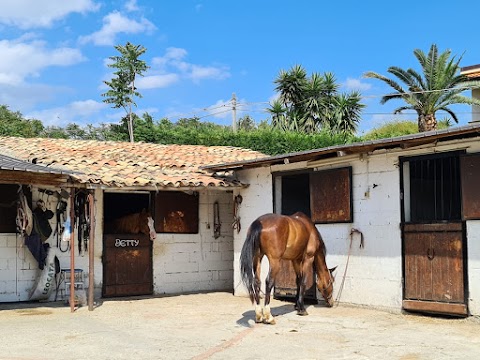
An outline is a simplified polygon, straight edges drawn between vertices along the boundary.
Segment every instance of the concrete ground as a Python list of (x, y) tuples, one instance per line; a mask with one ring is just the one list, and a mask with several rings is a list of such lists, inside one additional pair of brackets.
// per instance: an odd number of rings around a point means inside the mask
[(272, 312), (276, 317), (277, 325), (255, 324), (253, 308), (248, 298), (236, 297), (224, 292), (151, 298), (104, 300), (91, 312), (84, 306), (73, 312), (61, 303), (0, 304), (0, 360), (77, 359), (250, 359), (480, 359), (480, 319), (472, 317), (465, 319), (435, 317), (396, 313), (339, 305), (330, 309), (320, 305), (308, 305), (309, 316), (298, 317), (293, 310), (293, 304), (276, 300), (272, 301)]

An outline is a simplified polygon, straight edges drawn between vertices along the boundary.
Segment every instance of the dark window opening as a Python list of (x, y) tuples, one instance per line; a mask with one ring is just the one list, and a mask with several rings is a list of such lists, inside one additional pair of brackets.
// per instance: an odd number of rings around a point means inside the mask
[[(18, 184), (0, 184), (0, 233), (17, 233), (17, 228), (16, 224), (17, 208), (18, 194), (19, 186)], [(27, 201), (31, 209), (31, 205), (32, 197), (31, 192), (28, 187), (24, 186), (23, 191), (27, 199)]]
[(410, 179), (410, 196), (411, 222), (433, 222), (449, 220), (461, 220), (461, 214), (460, 169), (458, 156), (444, 156), (437, 158), (422, 158), (409, 161)]
[(281, 204), (281, 214), (287, 215), (291, 215), (297, 211), (301, 211), (310, 217), (311, 213), (310, 206), (309, 174), (307, 173), (302, 174), (282, 176), (281, 195), (282, 199)]
[(141, 212), (143, 209), (150, 210), (150, 194), (146, 193), (104, 193), (104, 223), (108, 223), (114, 220), (127, 215)]

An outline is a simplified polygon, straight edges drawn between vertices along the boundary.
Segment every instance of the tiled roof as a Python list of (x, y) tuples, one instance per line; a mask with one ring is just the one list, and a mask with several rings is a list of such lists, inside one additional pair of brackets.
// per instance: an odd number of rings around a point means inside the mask
[(76, 172), (71, 176), (81, 183), (90, 183), (118, 187), (141, 187), (145, 186), (162, 187), (200, 187), (213, 186), (226, 187), (244, 185), (232, 178), (214, 176), (210, 173), (198, 168), (205, 165), (248, 160), (266, 156), (264, 154), (250, 150), (233, 147), (220, 146), (180, 145), (162, 145), (158, 144), (84, 140), (75, 140), (32, 138), (0, 137), (0, 153), (33, 163)]

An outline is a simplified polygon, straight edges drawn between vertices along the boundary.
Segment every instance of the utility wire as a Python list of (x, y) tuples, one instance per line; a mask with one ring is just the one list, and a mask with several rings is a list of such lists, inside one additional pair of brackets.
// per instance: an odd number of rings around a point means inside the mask
[[(221, 114), (232, 111), (233, 105), (231, 100), (223, 104), (219, 105), (214, 105), (209, 107), (205, 107), (200, 110), (183, 114), (174, 115), (177, 118), (184, 118), (193, 114), (194, 117), (200, 119)], [(417, 94), (423, 94), (456, 90), (460, 90), (462, 91), (480, 88), (480, 86), (474, 86), (472, 87), (465, 87), (447, 88), (431, 90), (424, 90), (399, 93), (401, 92), (378, 95), (365, 95), (360, 97), (360, 99), (380, 98), (392, 96), (405, 96)], [(271, 105), (272, 102), (260, 101), (258, 102), (237, 102), (236, 104), (237, 110), (241, 112), (252, 111), (263, 113), (270, 113), (265, 109), (256, 110), (250, 107), (253, 105), (257, 106), (264, 105)], [(219, 112), (211, 113), (200, 116), (195, 115), (199, 112), (204, 111), (205, 112), (222, 108), (228, 108), (229, 109)], [(389, 113), (361, 113), (364, 115), (392, 115), (390, 111)], [(469, 112), (456, 112), (456, 114), (472, 114)], [(407, 115), (402, 113), (394, 115)]]

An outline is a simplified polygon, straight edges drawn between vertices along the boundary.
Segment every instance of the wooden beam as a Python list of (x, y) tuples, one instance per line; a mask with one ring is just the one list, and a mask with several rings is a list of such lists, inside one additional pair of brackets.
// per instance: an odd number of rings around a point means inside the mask
[(35, 185), (39, 184), (44, 185), (60, 186), (61, 185), (66, 184), (69, 179), (68, 175), (48, 173), (29, 172), (25, 171), (2, 170), (0, 173), (0, 183), (11, 183), (22, 184)]
[(432, 301), (410, 300), (403, 300), (403, 307), (405, 310), (422, 312), (429, 313), (450, 315), (461, 316), (467, 316), (468, 314), (467, 306), (465, 304), (455, 303), (445, 303)]

